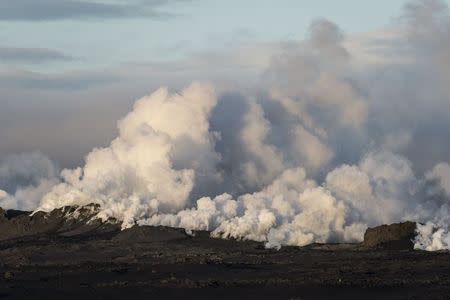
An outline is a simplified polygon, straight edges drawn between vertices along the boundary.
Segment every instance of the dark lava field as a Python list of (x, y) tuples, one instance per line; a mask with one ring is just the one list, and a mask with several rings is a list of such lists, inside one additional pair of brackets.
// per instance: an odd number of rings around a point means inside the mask
[(135, 227), (121, 231), (120, 225), (115, 222), (88, 221), (92, 216), (92, 209), (67, 207), (47, 214), (39, 212), (31, 216), (24, 212), (0, 210), (0, 299), (104, 299), (144, 297), (148, 299), (379, 299), (446, 299), (450, 297), (450, 252), (428, 252), (412, 250), (410, 239), (414, 233), (415, 223), (406, 223), (376, 228), (366, 233), (365, 242), (361, 244), (316, 244), (305, 247), (284, 247), (279, 250), (265, 249), (264, 244), (258, 242), (211, 239), (208, 232), (195, 232), (193, 236), (187, 234), (181, 229), (158, 227)]

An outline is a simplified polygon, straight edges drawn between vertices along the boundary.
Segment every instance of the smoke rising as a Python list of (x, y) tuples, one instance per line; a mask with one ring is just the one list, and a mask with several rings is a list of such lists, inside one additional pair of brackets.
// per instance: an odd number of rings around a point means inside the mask
[(58, 176), (59, 170), (47, 157), (37, 151), (36, 153), (26, 153), (9, 156), (0, 162), (0, 207), (7, 209), (34, 210), (39, 204), (42, 197), (50, 191), (53, 186), (59, 182)]
[(138, 224), (174, 226), (192, 230), (209, 230), (214, 237), (258, 240), (266, 243), (267, 247), (280, 247), (284, 245), (304, 245), (314, 242), (361, 242), (366, 227), (407, 220), (421, 222), (415, 248), (429, 250), (450, 249), (450, 168), (449, 164), (450, 92), (450, 22), (449, 9), (441, 0), (410, 1), (391, 30), (396, 40), (389, 40), (389, 59), (379, 64), (367, 64), (363, 68), (345, 44), (345, 36), (338, 26), (326, 20), (313, 21), (306, 41), (288, 43), (274, 56), (268, 69), (262, 74), (258, 91), (239, 90), (219, 91), (211, 84), (197, 82), (178, 92), (162, 88), (136, 101), (132, 111), (118, 122), (119, 136), (107, 147), (92, 150), (86, 157), (84, 167), (63, 170), (60, 175), (48, 159), (37, 154), (7, 159), (0, 165), (0, 206), (48, 211), (66, 205), (82, 205), (97, 203), (101, 205), (100, 218), (114, 217), (122, 221), (124, 228)]

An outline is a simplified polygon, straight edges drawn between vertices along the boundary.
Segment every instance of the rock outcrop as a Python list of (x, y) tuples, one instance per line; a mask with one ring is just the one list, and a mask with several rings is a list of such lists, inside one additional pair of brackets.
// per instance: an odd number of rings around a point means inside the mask
[(416, 236), (416, 228), (417, 226), (415, 222), (405, 222), (388, 225), (384, 225), (372, 228), (368, 228), (365, 232), (363, 246), (371, 248), (379, 248), (401, 250), (403, 249), (408, 250), (414, 248), (414, 243), (413, 241)]
[(98, 238), (102, 236), (107, 239), (121, 244), (144, 243), (165, 242), (169, 241), (189, 238), (184, 229), (172, 228), (160, 226), (155, 227), (147, 226), (135, 226), (121, 231), (121, 223), (113, 219), (105, 221), (96, 217), (99, 211), (99, 205), (92, 204), (83, 207), (73, 206), (69, 206), (57, 209), (47, 213), (40, 211), (33, 214), (29, 212), (10, 210), (6, 211), (0, 208), (0, 241), (21, 238), (45, 236), (54, 238), (63, 237)]
[(5, 240), (23, 237), (43, 234), (57, 236), (73, 236), (85, 234), (89, 234), (93, 235), (120, 231), (120, 224), (111, 219), (105, 222), (95, 217), (99, 209), (98, 205), (91, 204), (83, 207), (71, 206), (56, 209), (48, 213), (40, 211), (35, 213), (9, 210), (5, 211), (0, 208), (0, 240)]

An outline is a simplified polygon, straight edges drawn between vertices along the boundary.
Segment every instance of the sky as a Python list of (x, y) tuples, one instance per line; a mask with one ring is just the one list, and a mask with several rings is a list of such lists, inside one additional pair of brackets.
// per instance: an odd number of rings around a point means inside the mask
[(253, 41), (270, 42), (304, 38), (311, 21), (317, 18), (325, 18), (338, 24), (347, 33), (365, 32), (375, 30), (390, 24), (394, 15), (400, 10), (405, 0), (364, 1), (352, 0), (339, 1), (321, 0), (316, 1), (302, 0), (284, 0), (278, 1), (268, 0), (222, 1), (218, 0), (142, 1), (102, 2), (103, 6), (95, 7), (83, 7), (78, 1), (34, 0), (20, 0), (14, 1), (0, 0), (0, 62), (3, 67), (17, 67), (40, 72), (57, 72), (102, 67), (130, 62), (161, 61), (183, 57), (193, 52), (234, 47), (239, 44)]

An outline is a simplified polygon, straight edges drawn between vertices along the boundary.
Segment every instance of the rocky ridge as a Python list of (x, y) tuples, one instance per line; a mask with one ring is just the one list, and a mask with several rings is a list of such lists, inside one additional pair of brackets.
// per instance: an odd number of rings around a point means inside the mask
[[(81, 236), (106, 236), (118, 241), (131, 240), (150, 242), (170, 240), (180, 238), (185, 238), (188, 236), (183, 229), (143, 226), (136, 226), (122, 231), (120, 224), (117, 220), (111, 218), (105, 221), (96, 217), (99, 211), (99, 207), (96, 203), (81, 207), (75, 206), (69, 206), (56, 209), (50, 212), (45, 212), (39, 211), (34, 213), (14, 210), (4, 210), (0, 208), (0, 240), (7, 240), (17, 238), (42, 235), (50, 235), (62, 237)], [(413, 241), (416, 235), (416, 223), (412, 222), (405, 222), (388, 225), (383, 225), (376, 227), (367, 229), (365, 234), (363, 243), (358, 245), (367, 248), (410, 249), (413, 249), (414, 245)], [(165, 231), (163, 235), (157, 234), (156, 229)], [(327, 246), (321, 245), (322, 249)], [(350, 247), (340, 247), (347, 249)]]

